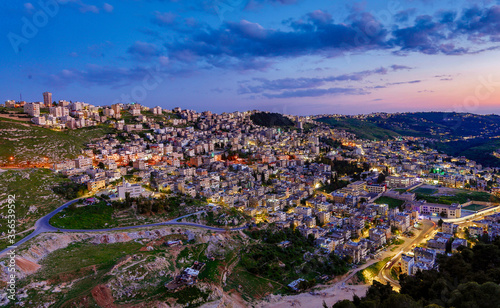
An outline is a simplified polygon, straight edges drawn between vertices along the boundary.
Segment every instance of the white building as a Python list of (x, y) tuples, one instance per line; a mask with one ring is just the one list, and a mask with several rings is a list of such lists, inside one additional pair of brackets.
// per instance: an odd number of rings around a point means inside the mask
[(40, 105), (36, 103), (28, 103), (24, 105), (24, 112), (33, 117), (39, 117), (40, 115)]
[(406, 275), (411, 275), (413, 274), (414, 258), (405, 254), (403, 254), (401, 258), (401, 273), (408, 274)]
[(117, 188), (118, 193), (118, 197), (121, 199), (125, 199), (126, 195), (126, 193), (130, 193), (130, 198), (135, 198), (140, 197), (145, 190), (144, 189), (141, 185), (137, 184), (131, 184), (125, 181), (122, 185)]

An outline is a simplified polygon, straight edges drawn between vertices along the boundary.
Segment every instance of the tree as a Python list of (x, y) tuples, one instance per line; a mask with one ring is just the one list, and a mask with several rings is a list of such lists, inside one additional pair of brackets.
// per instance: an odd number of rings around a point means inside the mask
[(440, 218), (438, 222), (438, 226), (441, 227), (442, 227), (443, 222), (444, 222), (442, 218)]
[(380, 173), (377, 179), (377, 183), (380, 184), (384, 182), (386, 178), (385, 174), (384, 173)]
[(351, 301), (347, 300), (342, 300), (333, 305), (332, 308), (356, 308), (356, 306)]
[(393, 234), (397, 234), (399, 230), (398, 229), (396, 226), (391, 226), (391, 233)]

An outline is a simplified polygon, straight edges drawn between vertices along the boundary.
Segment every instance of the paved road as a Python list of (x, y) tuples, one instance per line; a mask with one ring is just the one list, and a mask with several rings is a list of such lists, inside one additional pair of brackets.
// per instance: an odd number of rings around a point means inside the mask
[(384, 266), (380, 271), (378, 275), (379, 280), (384, 283), (388, 282), (397, 290), (399, 290), (400, 286), (398, 281), (392, 278), (390, 273), (393, 266), (398, 263), (400, 259), (402, 254), (408, 252), (412, 249), (414, 244), (416, 246), (422, 242), (427, 239), (427, 235), (428, 235), (436, 228), (436, 224), (430, 220), (422, 220), (422, 228), (417, 236), (412, 240), (407, 242), (403, 246), (393, 258), (388, 262)]
[[(227, 229), (208, 226), (194, 223), (184, 222), (178, 222), (183, 218), (204, 212), (203, 210), (192, 214), (185, 215), (169, 221), (149, 224), (103, 229), (65, 229), (53, 227), (49, 222), (51, 218), (61, 211), (80, 199), (76, 199), (68, 202), (38, 220), (35, 224), (33, 232), (13, 245), (1, 251), (0, 252), (0, 257), (2, 257), (13, 249), (30, 240), (42, 233), (49, 232), (66, 232), (70, 233), (93, 232), (101, 232), (116, 231), (150, 227), (163, 226), (167, 225), (186, 226), (197, 227), (213, 231), (221, 232), (222, 231), (227, 231)], [(231, 231), (237, 231), (246, 229), (248, 227), (240, 227), (229, 229)]]

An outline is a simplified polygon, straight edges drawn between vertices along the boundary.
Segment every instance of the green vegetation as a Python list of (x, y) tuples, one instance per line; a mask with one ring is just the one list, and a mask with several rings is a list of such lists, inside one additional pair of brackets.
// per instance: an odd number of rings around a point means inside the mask
[[(168, 296), (175, 298), (177, 303), (183, 305), (192, 303), (197, 301), (204, 302), (207, 300), (210, 294), (209, 292), (204, 292), (202, 291), (198, 288), (194, 286), (190, 286), (184, 288), (179, 291), (174, 292), (172, 293), (168, 293)], [(194, 305), (188, 305), (191, 307)]]
[[(356, 134), (359, 138), (366, 139), (386, 140), (401, 136), (427, 137), (432, 136), (436, 137), (437, 141), (428, 143), (427, 145), (452, 156), (463, 156), (476, 161), (484, 165), (496, 167), (500, 166), (500, 160), (491, 154), (500, 147), (500, 140), (497, 136), (497, 132), (500, 127), (500, 115), (480, 115), (461, 113), (426, 112), (394, 114), (371, 116), (362, 119), (352, 118), (347, 116), (339, 117), (328, 117), (317, 120), (325, 123), (335, 128), (343, 129)], [(466, 136), (472, 136), (477, 137), (466, 140), (449, 141), (445, 139), (457, 139)]]
[(486, 208), (487, 206), (476, 204), (473, 204), (466, 206), (461, 209), (472, 211), (479, 211)]
[[(168, 220), (174, 218), (199, 210), (198, 208), (206, 204), (204, 199), (190, 197), (181, 195), (170, 197), (162, 197), (157, 199), (139, 198), (131, 198), (127, 197), (124, 201), (115, 201), (111, 202), (111, 206), (106, 205), (107, 201), (102, 201), (98, 204), (81, 207), (71, 206), (65, 209), (53, 217), (50, 222), (53, 226), (64, 229), (97, 229), (118, 227), (149, 223)], [(144, 220), (137, 220), (138, 216)]]
[(385, 265), (388, 261), (390, 261), (392, 257), (386, 257), (386, 258), (371, 265), (362, 271), (363, 276), (364, 276), (366, 281), (370, 281), (375, 277), (377, 276), (380, 271)]
[(106, 201), (102, 201), (94, 205), (90, 205), (82, 207), (69, 207), (60, 212), (51, 219), (50, 222), (54, 227), (65, 229), (97, 229), (110, 228), (115, 226), (115, 221), (113, 218), (114, 209), (110, 206), (106, 205)]
[(56, 193), (69, 200), (81, 197), (89, 193), (88, 192), (87, 185), (83, 184), (79, 184), (72, 182), (68, 181), (65, 181), (58, 184), (60, 185), (54, 186), (53, 191)]
[[(56, 131), (28, 124), (16, 122), (9, 119), (0, 118), (0, 164), (21, 163), (28, 163), (32, 164), (36, 162), (40, 163), (59, 161), (70, 158), (75, 158), (84, 149), (86, 144), (93, 139), (103, 137), (105, 134), (114, 132), (114, 129), (104, 125), (73, 130)], [(48, 161), (43, 160), (44, 156), (48, 158)], [(14, 157), (13, 162), (9, 158)]]
[(375, 200), (374, 203), (379, 204), (387, 204), (391, 209), (395, 208), (399, 208), (402, 209), (402, 205), (403, 205), (405, 201), (403, 200), (395, 199), (390, 197), (382, 196)]
[(416, 195), (417, 199), (421, 200), (425, 200), (430, 203), (446, 204), (450, 204), (457, 203), (462, 204), (471, 201), (496, 202), (500, 202), (500, 198), (497, 197), (486, 192), (479, 192), (463, 190), (458, 190), (454, 195), (446, 196), (432, 196), (425, 194), (417, 193)]
[(257, 112), (259, 113), (252, 114), (250, 118), (254, 123), (254, 124), (267, 127), (293, 127), (294, 123), (289, 119), (281, 114), (277, 113), (276, 113)]
[[(131, 241), (131, 242), (96, 245), (79, 242), (72, 244), (65, 248), (57, 250), (52, 253), (40, 262), (44, 265), (43, 269), (35, 274), (35, 277), (43, 279), (56, 279), (60, 274), (67, 273), (76, 272), (89, 266), (98, 265), (102, 268), (111, 267), (124, 255), (138, 251), (142, 244)], [(64, 258), (64, 262), (60, 261)]]
[[(42, 269), (27, 280), (20, 282), (26, 284), (33, 280), (40, 281), (47, 280), (54, 284), (66, 282), (82, 277), (73, 283), (70, 289), (64, 292), (58, 293), (53, 293), (55, 297), (55, 302), (52, 307), (69, 307), (68, 301), (85, 295), (89, 295), (91, 290), (97, 285), (106, 282), (112, 277), (107, 274), (112, 267), (125, 255), (136, 252), (141, 247), (140, 243), (133, 242), (121, 243), (107, 244), (103, 247), (102, 245), (94, 245), (80, 242), (72, 244), (65, 248), (56, 251), (48, 255), (41, 263)], [(32, 298), (36, 299), (38, 295), (34, 294)], [(42, 302), (47, 298), (41, 298)]]
[(330, 193), (336, 190), (344, 187), (348, 185), (350, 181), (338, 180), (337, 181), (333, 181), (329, 184), (322, 186), (319, 190), (326, 193)]
[(413, 193), (425, 195), (431, 195), (439, 191), (437, 190), (439, 189), (429, 188), (424, 188), (420, 187), (413, 190), (412, 191)]
[(357, 279), (363, 283), (366, 283), (366, 280), (364, 274), (363, 276), (363, 271), (359, 270), (361, 271), (357, 271), (356, 274)]
[(237, 291), (245, 300), (249, 301), (261, 298), (268, 294), (273, 292), (282, 286), (278, 283), (252, 274), (246, 270), (242, 266), (238, 265), (233, 270), (231, 274), (227, 279), (226, 284), (223, 291)]
[(179, 254), (177, 257), (176, 263), (177, 267), (182, 268), (187, 267), (192, 265), (194, 261), (200, 261), (202, 262), (207, 259), (203, 257), (203, 253), (207, 247), (207, 244), (200, 244), (196, 245), (192, 245), (183, 249)]
[(332, 306), (333, 308), (348, 307), (354, 308), (359, 307), (412, 307), (416, 308), (431, 307), (453, 307), (458, 308), (481, 307), (497, 307), (500, 300), (500, 237), (493, 242), (483, 241), (471, 248), (462, 247), (459, 252), (450, 256), (440, 255), (437, 260), (440, 270), (419, 271), (413, 277), (403, 274), (399, 276), (401, 288), (399, 293), (393, 291), (390, 285), (383, 285), (375, 280), (368, 291), (366, 296), (362, 298), (355, 297), (352, 301), (341, 301)]
[(403, 239), (399, 239), (395, 240), (392, 244), (395, 245), (401, 245), (405, 242), (404, 241)]
[(427, 145), (454, 157), (464, 156), (486, 166), (500, 167), (500, 159), (494, 156), (492, 153), (500, 148), (500, 138), (476, 138), (472, 139), (446, 142), (429, 142)]
[(154, 199), (150, 199), (142, 197), (136, 198), (132, 198), (127, 195), (124, 201), (113, 201), (112, 204), (114, 208), (122, 210), (129, 209), (134, 205), (136, 206), (138, 214), (145, 215), (162, 215), (166, 218), (175, 218), (192, 212), (196, 211), (196, 207), (200, 207), (206, 205), (206, 198), (201, 197), (196, 199), (186, 195), (179, 195), (168, 197), (164, 196)]
[(209, 210), (204, 217), (206, 221), (206, 225), (212, 226), (216, 226), (221, 227), (228, 226), (232, 227), (241, 225), (242, 223), (251, 221), (251, 217), (250, 217), (239, 211), (233, 207), (228, 209), (224, 208), (215, 214)]
[[(242, 254), (240, 265), (250, 273), (284, 284), (288, 283), (299, 278), (310, 280), (323, 275), (340, 275), (346, 273), (348, 270), (346, 262), (333, 253), (325, 256), (312, 256), (315, 249), (313, 237), (305, 238), (297, 231), (292, 231), (290, 228), (283, 231), (261, 230), (248, 233), (252, 238), (260, 241), (260, 243), (249, 246), (246, 253)], [(290, 241), (290, 247), (282, 248), (278, 244), (283, 241)]]
[[(28, 229), (34, 225), (35, 221), (44, 216), (59, 206), (63, 204), (66, 200), (53, 192), (53, 187), (60, 184), (69, 181), (47, 169), (25, 169), (23, 170), (10, 170), (0, 173), (0, 189), (3, 193), (0, 197), (0, 202), (6, 202), (9, 195), (15, 195), (16, 226), (17, 233), (21, 232)], [(5, 206), (0, 210), (0, 214), (7, 218), (8, 207)], [(7, 232), (7, 224), (3, 223), (0, 227), (0, 232)], [(0, 248), (7, 247), (6, 241), (2, 241)], [(26, 232), (23, 237), (28, 235)]]
[[(320, 163), (326, 164), (331, 166), (332, 171), (336, 171), (338, 175), (348, 175), (352, 176), (356, 179), (359, 179), (361, 173), (370, 169), (370, 165), (367, 163), (358, 163), (350, 162), (342, 160), (331, 160), (324, 157), (318, 157), (315, 162)], [(335, 178), (330, 179), (334, 182), (338, 180)]]
[(400, 134), (390, 130), (379, 127), (375, 124), (365, 120), (350, 118), (328, 118), (323, 118), (317, 120), (319, 121), (328, 124), (332, 127), (338, 129), (342, 129), (355, 134), (358, 138), (370, 140), (385, 140), (392, 139)]

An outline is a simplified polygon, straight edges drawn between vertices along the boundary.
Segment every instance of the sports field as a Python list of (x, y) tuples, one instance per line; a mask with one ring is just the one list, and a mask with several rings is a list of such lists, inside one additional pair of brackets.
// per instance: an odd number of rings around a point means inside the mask
[(430, 195), (434, 194), (434, 193), (438, 192), (438, 189), (430, 188), (426, 188), (421, 187), (414, 189), (412, 192), (419, 194)]
[(469, 205), (464, 207), (461, 209), (472, 211), (479, 211), (484, 209), (488, 207), (487, 206), (476, 204), (471, 204)]

